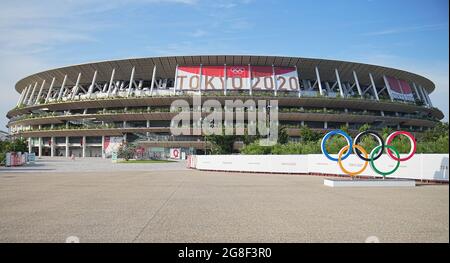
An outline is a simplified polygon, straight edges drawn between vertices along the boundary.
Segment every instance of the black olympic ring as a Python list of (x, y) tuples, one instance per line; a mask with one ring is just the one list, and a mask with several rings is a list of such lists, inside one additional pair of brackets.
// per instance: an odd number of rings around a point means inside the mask
[[(385, 148), (385, 144), (383, 139), (382, 138), (377, 132), (368, 130), (360, 133), (356, 136), (354, 141), (354, 145), (357, 145), (358, 143), (364, 135), (368, 134), (373, 136), (376, 137), (379, 143), (380, 146), (381, 144), (381, 148), (378, 152), (377, 156), (374, 157), (373, 160), (376, 160), (381, 157)], [(370, 159), (364, 157), (359, 150), (360, 149), (355, 148), (355, 152), (359, 158), (365, 161), (370, 161)]]

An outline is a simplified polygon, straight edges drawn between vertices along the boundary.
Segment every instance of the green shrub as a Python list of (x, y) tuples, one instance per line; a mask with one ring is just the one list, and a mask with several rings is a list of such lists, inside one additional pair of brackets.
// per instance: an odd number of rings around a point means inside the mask
[(0, 166), (4, 166), (5, 165), (6, 153), (4, 152), (0, 152)]
[(449, 137), (448, 135), (446, 136), (442, 136), (431, 142), (420, 142), (417, 144), (417, 148), (416, 152), (419, 153), (449, 153)]
[(118, 158), (122, 158), (126, 160), (127, 161), (134, 158), (136, 151), (136, 146), (132, 145), (124, 144), (122, 145), (121, 145), (118, 151)]
[(277, 155), (288, 154), (316, 154), (321, 153), (320, 146), (320, 142), (315, 142), (295, 143), (277, 144), (273, 146), (263, 146), (259, 145), (259, 141), (257, 141), (245, 146), (241, 151), (242, 154), (273, 154)]
[(248, 145), (246, 145), (243, 149), (242, 147), (241, 153), (250, 155), (263, 154), (271, 154), (272, 146), (261, 146), (259, 145), (259, 141), (256, 141)]

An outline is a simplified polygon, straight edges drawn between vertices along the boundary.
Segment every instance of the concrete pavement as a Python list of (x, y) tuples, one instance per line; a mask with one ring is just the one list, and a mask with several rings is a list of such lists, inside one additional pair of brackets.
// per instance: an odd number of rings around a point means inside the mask
[(156, 164), (138, 164), (136, 169), (126, 164), (118, 170), (108, 168), (109, 162), (94, 165), (91, 160), (62, 163), (68, 160), (45, 162), (38, 161), (40, 171), (7, 172), (0, 169), (0, 242), (64, 242), (68, 236), (76, 236), (83, 242), (363, 242), (370, 236), (375, 236), (382, 242), (449, 242), (449, 185), (428, 185), (411, 188), (330, 188), (323, 185), (323, 177), (309, 176), (250, 174), (197, 171), (185, 169), (184, 163)]

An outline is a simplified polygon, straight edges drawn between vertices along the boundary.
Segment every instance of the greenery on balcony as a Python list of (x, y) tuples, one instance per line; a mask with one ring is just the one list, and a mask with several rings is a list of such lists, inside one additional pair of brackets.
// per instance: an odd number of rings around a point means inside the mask
[[(150, 96), (128, 96), (115, 95), (111, 97), (83, 98), (76, 100), (68, 100), (50, 101), (46, 103), (43, 101), (36, 105), (29, 105), (23, 104), (16, 106), (13, 110), (23, 109), (28, 107), (45, 106), (67, 103), (76, 103), (81, 101), (85, 102), (92, 101), (104, 101), (108, 100), (112, 101), (117, 100), (130, 100), (150, 98), (159, 99), (157, 98), (178, 97), (191, 97), (195, 95), (192, 93), (169, 93), (167, 94), (161, 94)], [(255, 90), (250, 96), (249, 91), (240, 91), (228, 90), (227, 95), (224, 94), (223, 91), (204, 91), (201, 96), (208, 97), (229, 97), (238, 96), (246, 98), (261, 97), (274, 97), (274, 93), (271, 91), (259, 91)], [(285, 97), (301, 99), (328, 99), (332, 100), (336, 99), (353, 100), (374, 100), (369, 96), (361, 98), (359, 95), (349, 95), (344, 98), (342, 98), (339, 94), (334, 97), (316, 94), (316, 96), (295, 96), (298, 92), (291, 92), (279, 91), (277, 93), (277, 97)], [(402, 103), (417, 106), (423, 106), (423, 101), (418, 101), (411, 102), (409, 101), (403, 101), (399, 103)], [(400, 101), (392, 101), (387, 97), (380, 97), (380, 101), (382, 102), (398, 104)]]
[[(129, 109), (125, 110), (125, 108), (121, 109), (107, 110), (100, 110), (92, 114), (66, 114), (55, 112), (48, 112), (28, 114), (17, 116), (11, 119), (10, 122), (22, 121), (23, 120), (38, 119), (58, 117), (68, 116), (68, 117), (72, 116), (89, 117), (94, 115), (121, 114), (137, 114), (154, 113), (171, 112), (169, 107), (149, 107), (151, 108)], [(381, 113), (370, 111), (356, 111), (350, 110), (346, 112), (341, 109), (319, 108), (288, 107), (279, 107), (279, 113), (308, 113), (331, 114), (349, 114), (353, 115), (376, 116), (381, 116)], [(394, 117), (412, 119), (420, 119), (432, 121), (440, 121), (435, 117), (430, 115), (420, 114), (402, 114), (401, 112), (400, 116), (385, 116), (388, 117)], [(244, 112), (258, 112), (257, 107), (252, 109), (244, 108)], [(182, 108), (176, 108), (173, 112), (180, 112)], [(233, 108), (233, 112), (239, 112), (239, 109)], [(196, 109), (189, 108), (192, 111), (196, 111)]]

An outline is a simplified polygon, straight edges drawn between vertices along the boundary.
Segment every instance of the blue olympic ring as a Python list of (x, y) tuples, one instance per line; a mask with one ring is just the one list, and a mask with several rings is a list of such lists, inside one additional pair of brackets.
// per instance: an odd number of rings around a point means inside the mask
[(349, 150), (347, 152), (341, 159), (341, 160), (345, 160), (348, 156), (349, 157), (352, 152), (353, 146), (353, 142), (351, 137), (345, 132), (341, 130), (335, 130), (328, 132), (323, 138), (321, 144), (321, 150), (324, 155), (330, 160), (333, 161), (338, 162), (338, 158), (334, 158), (330, 156), (330, 155), (327, 151), (325, 145), (327, 140), (333, 135), (337, 134), (341, 135), (346, 139), (349, 146)]

